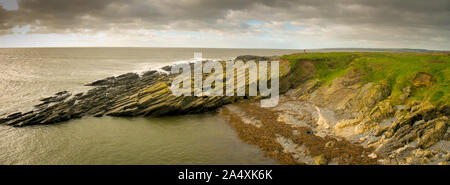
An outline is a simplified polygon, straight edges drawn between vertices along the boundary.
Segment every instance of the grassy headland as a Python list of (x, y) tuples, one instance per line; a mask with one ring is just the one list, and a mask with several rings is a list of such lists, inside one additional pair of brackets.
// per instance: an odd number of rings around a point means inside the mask
[[(379, 83), (388, 83), (391, 89), (391, 100), (395, 103), (400, 103), (400, 95), (409, 87), (411, 91), (408, 100), (425, 100), (437, 105), (442, 104), (447, 104), (450, 102), (449, 95), (450, 89), (449, 85), (450, 73), (450, 53), (382, 53), (374, 52), (370, 53), (344, 52), (337, 52), (335, 53), (310, 53), (306, 54), (302, 53), (282, 56), (282, 60), (288, 60), (292, 68), (304, 61), (311, 61), (314, 65), (314, 72), (313, 77), (319, 80), (320, 84), (330, 84), (335, 79), (344, 75), (350, 70), (360, 71), (363, 75), (363, 79), (366, 83), (370, 82)], [(299, 77), (306, 71), (299, 67), (295, 72)]]

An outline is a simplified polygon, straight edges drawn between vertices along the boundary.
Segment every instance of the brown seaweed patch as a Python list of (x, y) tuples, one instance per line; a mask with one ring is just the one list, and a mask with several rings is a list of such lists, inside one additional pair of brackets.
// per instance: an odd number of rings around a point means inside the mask
[(258, 146), (264, 151), (266, 155), (277, 160), (282, 164), (306, 164), (302, 161), (296, 160), (292, 153), (285, 152), (283, 147), (277, 140), (280, 136), (289, 139), (294, 143), (305, 148), (310, 157), (321, 156), (327, 161), (335, 161), (339, 164), (376, 164), (376, 159), (367, 157), (372, 151), (372, 149), (368, 149), (358, 145), (353, 144), (343, 139), (330, 136), (320, 137), (313, 134), (313, 129), (306, 127), (294, 127), (281, 121), (277, 120), (279, 111), (259, 107), (255, 101), (250, 100), (245, 102), (235, 104), (231, 106), (237, 106), (249, 116), (256, 118), (262, 122), (262, 127), (257, 127), (244, 123), (238, 115), (234, 114), (225, 107), (220, 114), (225, 117), (237, 132), (239, 137), (244, 141)]

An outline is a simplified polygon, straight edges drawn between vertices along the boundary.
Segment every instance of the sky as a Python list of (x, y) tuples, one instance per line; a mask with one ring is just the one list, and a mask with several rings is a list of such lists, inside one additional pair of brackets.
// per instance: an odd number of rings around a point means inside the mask
[(450, 50), (450, 0), (278, 0), (121, 0), (0, 0), (0, 47), (167, 47), (264, 48), (296, 49), (313, 48), (409, 48), (443, 50)]

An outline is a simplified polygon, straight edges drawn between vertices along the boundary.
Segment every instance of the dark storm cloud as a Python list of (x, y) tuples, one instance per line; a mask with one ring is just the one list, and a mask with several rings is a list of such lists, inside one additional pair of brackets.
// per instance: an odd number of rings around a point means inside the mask
[[(228, 9), (240, 9), (241, 5), (236, 1), (203, 1), (150, 1), (128, 0), (104, 0), (100, 1), (92, 0), (72, 0), (68, 1), (54, 0), (19, 0), (19, 11), (1, 12), (0, 17), (3, 22), (8, 22), (10, 27), (17, 25), (36, 24), (37, 20), (43, 26), (48, 27), (50, 31), (84, 28), (102, 28), (112, 26), (125, 26), (136, 22), (143, 23), (143, 26), (156, 27), (163, 26), (175, 21), (180, 21), (193, 20), (203, 22), (214, 22), (214, 20), (224, 16)], [(6, 18), (7, 15), (13, 18)]]
[[(7, 11), (0, 8), (0, 34), (4, 34), (17, 25), (21, 26), (28, 25), (41, 27), (36, 32), (53, 33), (68, 33), (84, 31), (101, 31), (111, 29), (119, 30), (136, 29), (172, 29), (186, 31), (210, 30), (230, 34), (238, 34), (250, 31), (251, 26), (245, 24), (249, 21), (256, 20), (266, 23), (277, 22), (288, 22), (300, 24), (304, 27), (320, 27), (327, 28), (331, 26), (351, 27), (353, 37), (364, 36), (368, 40), (378, 38), (385, 34), (373, 32), (369, 35), (364, 35), (362, 29), (370, 30), (391, 31), (400, 34), (411, 34), (420, 40), (430, 39), (416, 34), (427, 33), (445, 40), (450, 40), (450, 0), (440, 0), (427, 1), (419, 0), (294, 0), (290, 1), (274, 0), (249, 1), (239, 0), (162, 0), (158, 1), (148, 0), (61, 0), (18, 0), (19, 9), (15, 11)], [(339, 35), (339, 37), (352, 37), (348, 35)]]
[[(423, 1), (419, 0), (376, 0), (351, 0), (331, 1), (327, 0), (293, 1), (253, 1), (231, 0), (195, 0), (151, 1), (125, 0), (72, 0), (68, 1), (54, 0), (19, 0), (19, 11), (0, 11), (1, 22), (9, 22), (10, 26), (24, 24), (33, 24), (39, 20), (43, 26), (56, 29), (95, 27), (112, 24), (139, 21), (146, 23), (151, 23), (155, 26), (166, 25), (174, 21), (195, 21), (213, 24), (218, 19), (224, 18), (230, 11), (243, 11), (251, 15), (264, 14), (265, 16), (256, 18), (263, 20), (281, 20), (290, 21), (294, 19), (322, 19), (326, 22), (333, 21), (340, 23), (356, 24), (360, 23), (379, 24), (397, 24), (404, 25), (413, 24), (437, 26), (448, 26), (450, 22), (450, 1), (446, 0)], [(12, 15), (14, 18), (9, 18), (5, 15)], [(266, 7), (264, 12), (257, 12), (263, 10), (262, 7)]]

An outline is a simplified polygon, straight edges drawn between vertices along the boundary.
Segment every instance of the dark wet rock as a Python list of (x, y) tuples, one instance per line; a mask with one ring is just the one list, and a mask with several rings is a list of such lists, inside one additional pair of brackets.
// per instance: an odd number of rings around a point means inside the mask
[(108, 77), (104, 79), (99, 80), (86, 84), (86, 86), (110, 86), (116, 83), (123, 83), (137, 80), (138, 78), (139, 80), (139, 75), (135, 73), (125, 73), (127, 74), (123, 74), (116, 77)]
[(158, 72), (155, 70), (150, 70), (152, 71), (147, 71), (142, 74), (143, 77), (149, 76), (154, 74)]
[(7, 116), (7, 118), (12, 119), (14, 119), (21, 116), (23, 114), (20, 112), (16, 112), (18, 113), (14, 113)]
[(54, 95), (61, 96), (65, 94), (68, 94), (70, 92), (66, 91), (62, 91), (57, 93)]
[(160, 69), (162, 69), (168, 72), (170, 72), (172, 67), (169, 65), (167, 66), (165, 66)]
[(41, 99), (42, 102), (46, 103), (57, 102), (62, 101), (71, 96), (71, 95), (72, 94), (67, 91), (62, 91), (57, 93), (53, 96)]
[(20, 112), (16, 112), (18, 113), (14, 113), (7, 116), (3, 118), (0, 118), (0, 124), (3, 123), (4, 123), (11, 120), (19, 118), (21, 115), (22, 117), (22, 113)]
[(115, 78), (118, 82), (129, 81), (131, 81), (139, 79), (139, 75), (135, 73), (128, 73), (120, 75)]
[(54, 103), (61, 102), (70, 97), (71, 95), (71, 93), (67, 91), (62, 91), (57, 93), (53, 96), (49, 96), (51, 97), (44, 98), (39, 101), (43, 102), (39, 104), (34, 106), (34, 107), (38, 109), (42, 109), (49, 106), (50, 104)]
[(106, 85), (114, 83), (115, 79), (114, 77), (110, 77), (103, 79), (92, 82), (85, 85), (86, 86), (99, 86)]

